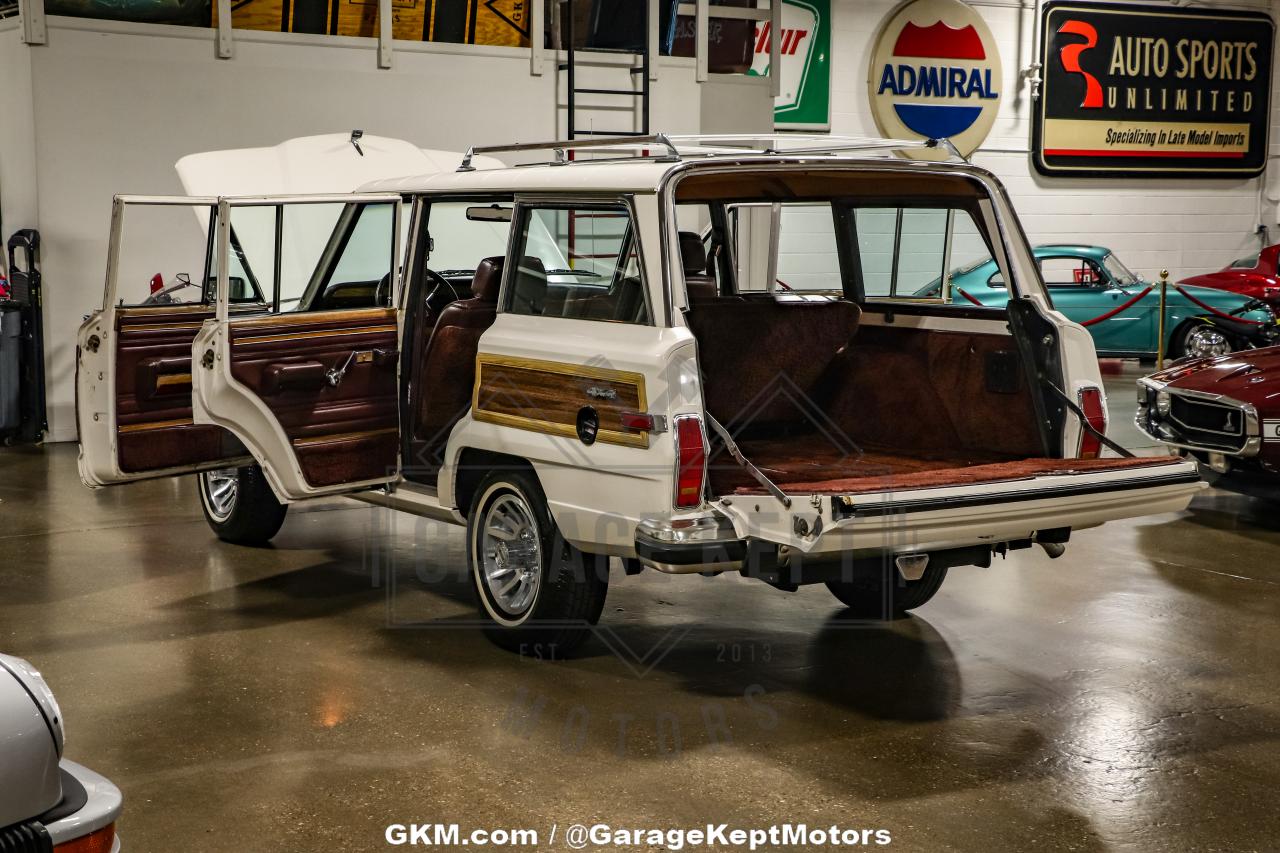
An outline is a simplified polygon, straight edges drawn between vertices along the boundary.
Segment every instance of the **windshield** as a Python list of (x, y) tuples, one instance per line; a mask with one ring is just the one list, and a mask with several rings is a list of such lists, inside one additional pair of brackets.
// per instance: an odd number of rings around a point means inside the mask
[(1104, 266), (1116, 284), (1123, 287), (1136, 284), (1141, 281), (1140, 277), (1135, 274), (1122, 264), (1114, 254), (1108, 254), (1103, 261)]

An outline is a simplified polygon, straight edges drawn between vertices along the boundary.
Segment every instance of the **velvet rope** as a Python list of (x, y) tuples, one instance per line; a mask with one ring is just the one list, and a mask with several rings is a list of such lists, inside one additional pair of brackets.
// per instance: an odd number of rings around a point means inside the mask
[(1176, 290), (1195, 305), (1207, 311), (1211, 314), (1224, 318), (1231, 321), (1253, 325), (1264, 325), (1265, 321), (1255, 320), (1225, 313), (1203, 302), (1190, 294), (1179, 285), (1174, 284), (1174, 289)]
[(964, 290), (958, 287), (953, 289), (970, 302), (979, 307), (988, 307)]
[(1091, 326), (1106, 320), (1131, 307), (1152, 291), (1153, 287), (1149, 285), (1142, 292), (1123, 304), (1105, 313), (1080, 324), (1085, 327)]

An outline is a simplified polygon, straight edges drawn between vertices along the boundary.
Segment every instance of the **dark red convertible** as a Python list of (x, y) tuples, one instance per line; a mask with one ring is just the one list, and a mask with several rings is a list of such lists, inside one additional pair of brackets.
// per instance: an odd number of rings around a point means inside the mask
[(1138, 381), (1137, 426), (1149, 435), (1194, 457), (1200, 462), (1205, 479), (1223, 488), (1272, 499), (1280, 499), (1280, 345), (1212, 358), (1184, 361)]
[(1234, 260), (1223, 270), (1182, 279), (1180, 284), (1227, 290), (1264, 301), (1274, 308), (1280, 308), (1280, 271), (1277, 266), (1280, 261), (1280, 243), (1266, 247), (1256, 254)]

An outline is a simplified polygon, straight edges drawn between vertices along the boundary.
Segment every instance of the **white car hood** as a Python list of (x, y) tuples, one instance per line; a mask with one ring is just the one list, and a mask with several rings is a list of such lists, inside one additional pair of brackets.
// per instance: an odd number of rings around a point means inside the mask
[(234, 149), (196, 153), (181, 158), (175, 166), (186, 193), (193, 196), (244, 196), (341, 193), (352, 192), (371, 181), (456, 171), (463, 153), (420, 148), (404, 140), (365, 134), (353, 145), (351, 131), (290, 139), (271, 147)]

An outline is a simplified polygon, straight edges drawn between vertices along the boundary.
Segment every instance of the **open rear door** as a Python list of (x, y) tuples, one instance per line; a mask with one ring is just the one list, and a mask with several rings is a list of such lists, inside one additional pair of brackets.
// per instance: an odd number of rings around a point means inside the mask
[[(213, 271), (218, 293), (214, 318), (203, 325), (192, 345), (195, 424), (229, 430), (244, 444), (263, 469), (280, 499), (294, 500), (361, 489), (399, 478), (398, 349), (399, 332), (398, 297), (401, 198), (393, 194), (350, 195), (220, 200), (217, 206)], [(249, 317), (238, 312), (235, 281), (251, 268), (267, 296), (263, 310)]]
[[(114, 200), (104, 306), (89, 316), (79, 331), (77, 358), (77, 407), (81, 478), (88, 486), (100, 486), (250, 462), (248, 451), (228, 432), (216, 426), (195, 424), (192, 413), (191, 346), (199, 329), (216, 314), (210, 277), (211, 224), (216, 198), (118, 197)], [(232, 282), (238, 290), (239, 311), (261, 310), (264, 302), (255, 282), (240, 276)]]

